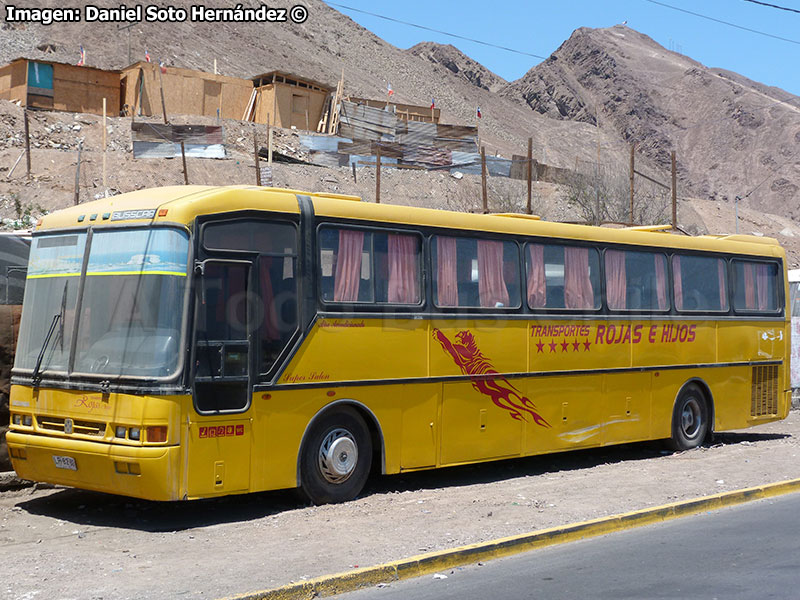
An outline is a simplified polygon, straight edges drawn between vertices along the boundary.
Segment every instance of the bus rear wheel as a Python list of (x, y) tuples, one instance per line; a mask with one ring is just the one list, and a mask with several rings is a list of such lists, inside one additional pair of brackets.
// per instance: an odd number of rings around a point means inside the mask
[(668, 443), (670, 448), (677, 451), (689, 450), (702, 444), (709, 430), (709, 410), (704, 394), (696, 384), (689, 384), (682, 389), (675, 403), (672, 420), (672, 435)]
[(303, 497), (315, 504), (337, 503), (354, 499), (363, 488), (369, 475), (372, 458), (372, 442), (368, 428), (362, 417), (352, 408), (339, 408), (324, 415), (313, 423), (304, 443), (300, 459), (300, 492)]

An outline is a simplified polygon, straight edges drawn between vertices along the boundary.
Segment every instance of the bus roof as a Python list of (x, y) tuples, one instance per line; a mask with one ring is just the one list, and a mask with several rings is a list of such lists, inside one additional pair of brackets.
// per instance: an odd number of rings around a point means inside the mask
[(552, 222), (509, 214), (487, 215), (423, 208), (362, 202), (355, 196), (252, 186), (207, 186), (191, 185), (144, 189), (74, 206), (44, 216), (37, 230), (97, 227), (126, 224), (165, 223), (178, 223), (191, 226), (196, 216), (248, 210), (263, 210), (299, 215), (298, 194), (312, 198), (316, 216), (358, 221), (388, 222), (399, 226), (420, 226), (523, 235), (661, 247), (670, 247), (783, 257), (783, 250), (774, 238), (740, 235), (705, 235), (696, 237), (668, 235), (657, 226), (616, 229)]

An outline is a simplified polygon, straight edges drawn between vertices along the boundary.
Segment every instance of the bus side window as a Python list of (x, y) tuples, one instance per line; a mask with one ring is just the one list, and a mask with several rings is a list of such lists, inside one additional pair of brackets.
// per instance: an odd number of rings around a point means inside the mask
[(528, 243), (525, 250), (527, 286), (526, 291), (527, 302), (531, 309), (543, 308), (550, 309), (594, 309), (600, 307), (599, 253), (593, 248), (548, 244)]
[(372, 233), (352, 229), (326, 227), (320, 230), (319, 238), (320, 254), (320, 289), (323, 301), (353, 303), (374, 302), (372, 263)]
[(512, 242), (461, 237), (434, 236), (432, 244), (434, 285), (434, 298), (437, 306), (444, 307), (515, 308), (520, 306), (519, 289), (519, 258), (517, 245)]
[(673, 285), (676, 309), (683, 311), (728, 311), (727, 278), (726, 262), (722, 259), (712, 257), (681, 255), (674, 255), (672, 259)]
[(771, 312), (778, 310), (778, 300), (777, 296), (778, 284), (778, 265), (774, 263), (758, 262), (733, 259), (735, 287), (734, 292), (734, 308), (738, 311), (752, 311)]
[(397, 304), (418, 304), (421, 300), (420, 253), (420, 237), (416, 235), (374, 233), (375, 287), (375, 302)]
[(605, 254), (606, 296), (609, 309), (615, 310), (664, 310), (668, 309), (666, 257), (662, 254), (657, 253), (608, 249)]

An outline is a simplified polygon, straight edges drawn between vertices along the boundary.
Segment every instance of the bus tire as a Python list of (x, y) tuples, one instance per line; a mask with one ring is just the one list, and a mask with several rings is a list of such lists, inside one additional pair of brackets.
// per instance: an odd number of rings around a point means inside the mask
[(701, 389), (695, 384), (689, 384), (682, 389), (675, 402), (672, 419), (672, 435), (668, 442), (668, 446), (673, 450), (680, 451), (692, 449), (701, 445), (709, 432), (709, 413), (707, 401)]
[(300, 494), (314, 504), (322, 504), (343, 502), (354, 499), (362, 490), (369, 475), (372, 461), (372, 440), (367, 426), (363, 418), (353, 408), (343, 407), (324, 414), (312, 424), (302, 447), (300, 459)]

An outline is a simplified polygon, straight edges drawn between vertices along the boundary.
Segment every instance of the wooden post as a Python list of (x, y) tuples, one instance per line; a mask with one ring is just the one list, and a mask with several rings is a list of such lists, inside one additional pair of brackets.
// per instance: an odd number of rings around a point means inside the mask
[(526, 210), (527, 214), (532, 214), (532, 139), (530, 136), (528, 139), (527, 168), (527, 205)]
[(630, 170), (629, 174), (630, 196), (630, 214), (629, 218), (630, 224), (634, 224), (634, 181), (635, 159), (635, 144), (631, 144), (630, 151)]
[(29, 120), (27, 108), (23, 111), (24, 117), (25, 150), (26, 154), (27, 172), (27, 178), (30, 179), (31, 175), (31, 162), (30, 143), (29, 124)]
[(256, 183), (259, 187), (262, 185), (261, 178), (259, 159), (259, 152), (257, 140), (257, 131), (254, 126), (253, 138), (254, 142), (254, 159), (256, 174)]
[(379, 144), (376, 151), (376, 203), (380, 203), (380, 186), (381, 164), (381, 150)]
[(674, 230), (677, 226), (677, 199), (676, 180), (677, 182), (676, 173), (676, 154), (674, 150), (671, 153), (672, 187), (672, 226)]
[(132, 119), (131, 123), (135, 122), (135, 118), (137, 110), (140, 104), (140, 99), (142, 90), (143, 76), (143, 69), (139, 68), (138, 74), (136, 82), (134, 86), (134, 104), (132, 108), (132, 113), (131, 115)]
[(352, 170), (354, 183), (357, 183), (356, 166), (355, 162), (353, 162), (352, 165)]
[(82, 151), (83, 141), (79, 142), (77, 161), (75, 180), (74, 195), (74, 205), (78, 205), (80, 202), (79, 196), (80, 192), (79, 184), (80, 182), (80, 177), (81, 155)]
[(108, 196), (107, 177), (107, 100), (104, 96), (103, 101), (103, 118), (102, 147), (103, 151), (102, 170), (103, 193), (106, 198)]
[(184, 179), (185, 185), (189, 185), (188, 174), (185, 153), (185, 147), (183, 139), (181, 142), (181, 150), (183, 169)]
[(268, 114), (267, 119), (268, 146), (268, 165), (271, 169), (273, 160), (273, 134), (272, 129), (270, 123), (270, 117)]
[(8, 172), (6, 176), (6, 180), (9, 180), (11, 177), (18, 164), (25, 153), (25, 151), (24, 151), (20, 153), (20, 154), (9, 171)]
[(215, 57), (213, 65), (213, 72), (216, 76), (218, 74), (217, 65), (217, 60)]
[(486, 166), (485, 147), (481, 145), (481, 165), (482, 187), (482, 196), (483, 212), (484, 214), (488, 213), (487, 174)]
[(168, 121), (167, 114), (165, 106), (165, 101), (163, 85), (163, 79), (161, 67), (159, 64), (157, 67), (159, 75), (160, 92), (164, 122), (166, 124), (170, 123)]

